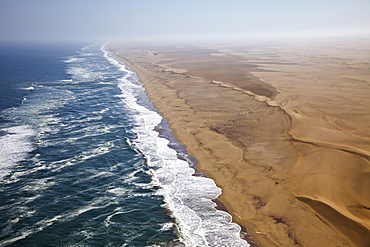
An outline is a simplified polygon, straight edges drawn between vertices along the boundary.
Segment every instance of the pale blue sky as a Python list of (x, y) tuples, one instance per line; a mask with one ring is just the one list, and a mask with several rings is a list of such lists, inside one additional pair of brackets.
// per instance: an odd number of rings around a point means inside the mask
[(278, 35), (333, 35), (370, 33), (370, 0), (349, 0), (345, 1), (337, 0), (243, 0), (226, 0), (222, 1), (190, 0), (185, 1), (175, 0), (107, 0), (103, 1), (93, 0), (0, 0), (0, 40), (101, 40), (158, 37), (166, 38), (175, 37), (194, 37), (203, 38), (208, 37), (235, 36), (260, 37)]

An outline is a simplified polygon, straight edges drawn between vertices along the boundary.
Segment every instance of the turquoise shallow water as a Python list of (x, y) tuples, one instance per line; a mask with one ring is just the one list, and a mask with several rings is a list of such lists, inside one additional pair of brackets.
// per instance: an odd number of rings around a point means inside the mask
[[(215, 204), (210, 200), (217, 197), (221, 192), (210, 178), (195, 176), (189, 157), (179, 143), (170, 135), (161, 116), (155, 110), (146, 97), (145, 91), (134, 72), (112, 57), (101, 44), (81, 47), (77, 46), (2, 46), (0, 85), (1, 89), (0, 116), (0, 246), (249, 246), (239, 237), (240, 227), (230, 223), (231, 217), (226, 213), (215, 209)], [(155, 129), (167, 134), (165, 139)]]

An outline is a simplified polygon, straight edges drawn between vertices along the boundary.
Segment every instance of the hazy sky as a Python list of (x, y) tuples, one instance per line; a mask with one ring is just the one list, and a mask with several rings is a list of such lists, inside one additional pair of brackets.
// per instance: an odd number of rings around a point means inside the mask
[(282, 34), (287, 35), (328, 35), (370, 33), (370, 0), (234, 0), (213, 1), (199, 0), (76, 0), (0, 0), (0, 40), (101, 40), (158, 37), (187, 37), (194, 36), (199, 38), (223, 36), (223, 37), (250, 36), (262, 37), (268, 35)]

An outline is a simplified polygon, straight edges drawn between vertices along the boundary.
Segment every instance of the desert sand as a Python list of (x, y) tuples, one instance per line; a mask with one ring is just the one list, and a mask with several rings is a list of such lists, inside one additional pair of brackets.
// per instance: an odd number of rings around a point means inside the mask
[(110, 44), (110, 50), (137, 73), (147, 92), (152, 103), (169, 123), (175, 137), (186, 146), (189, 153), (198, 160), (197, 169), (214, 180), (223, 191), (219, 199), (224, 203), (236, 223), (245, 226), (256, 242), (261, 246), (370, 246), (370, 41), (361, 39), (286, 43), (282, 42), (271, 43), (245, 42), (226, 44), (136, 44)]

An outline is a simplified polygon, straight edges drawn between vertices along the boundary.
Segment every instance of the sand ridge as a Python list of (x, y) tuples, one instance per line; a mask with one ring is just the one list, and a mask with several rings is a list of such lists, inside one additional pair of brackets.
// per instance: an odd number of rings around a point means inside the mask
[(188, 151), (199, 161), (198, 169), (213, 179), (224, 190), (220, 198), (232, 215), (235, 222), (245, 226), (254, 239), (262, 246), (365, 246), (369, 244), (370, 196), (369, 168), (370, 130), (369, 69), (369, 63), (363, 52), (370, 49), (366, 46), (353, 52), (352, 46), (340, 46), (341, 53), (338, 59), (338, 46), (317, 47), (275, 46), (269, 47), (241, 45), (183, 46), (174, 46), (149, 45), (136, 47), (119, 44), (110, 46), (111, 51), (136, 72), (144, 85), (153, 104), (168, 121), (175, 137), (187, 146)]

